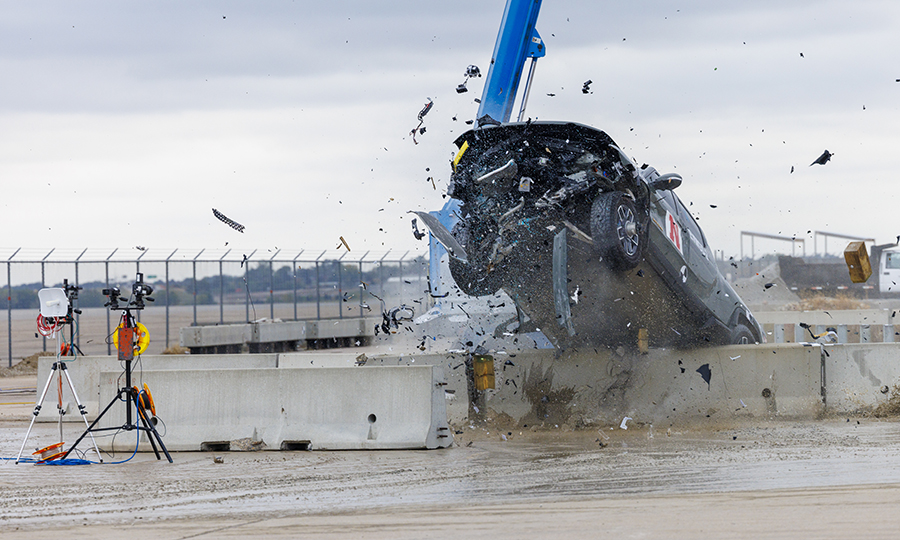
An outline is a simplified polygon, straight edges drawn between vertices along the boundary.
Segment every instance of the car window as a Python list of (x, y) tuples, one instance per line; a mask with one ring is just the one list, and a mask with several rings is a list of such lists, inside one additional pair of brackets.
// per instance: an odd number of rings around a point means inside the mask
[(674, 193), (670, 190), (662, 190), (658, 192), (662, 197), (667, 204), (672, 213), (678, 216), (679, 212), (678, 205)]
[(706, 241), (701, 229), (683, 203), (670, 190), (670, 192), (677, 202), (678, 213), (681, 218), (684, 225), (702, 245), (704, 247), (706, 247)]

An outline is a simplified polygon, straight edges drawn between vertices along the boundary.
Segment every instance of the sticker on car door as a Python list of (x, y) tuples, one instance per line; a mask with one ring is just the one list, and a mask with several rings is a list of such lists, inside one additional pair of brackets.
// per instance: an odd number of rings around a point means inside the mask
[(683, 256), (681, 227), (672, 214), (668, 211), (666, 211), (666, 218), (665, 227), (666, 235), (669, 240)]

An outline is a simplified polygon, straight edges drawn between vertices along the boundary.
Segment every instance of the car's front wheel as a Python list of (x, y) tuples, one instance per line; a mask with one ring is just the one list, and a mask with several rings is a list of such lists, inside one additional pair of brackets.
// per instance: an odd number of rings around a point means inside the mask
[(591, 210), (591, 231), (594, 244), (599, 254), (614, 268), (626, 270), (633, 268), (641, 261), (646, 235), (642, 231), (641, 221), (633, 201), (625, 193), (614, 191), (600, 193), (594, 201)]
[(757, 342), (753, 334), (748, 327), (742, 324), (738, 324), (732, 329), (730, 343), (735, 344), (751, 344)]

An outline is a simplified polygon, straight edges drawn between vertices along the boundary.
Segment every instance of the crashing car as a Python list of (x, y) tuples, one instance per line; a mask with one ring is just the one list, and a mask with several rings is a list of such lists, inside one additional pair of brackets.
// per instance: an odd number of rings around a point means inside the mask
[(519, 308), (557, 347), (584, 346), (636, 346), (640, 340), (654, 347), (764, 342), (766, 334), (720, 271), (701, 228), (674, 191), (683, 181), (678, 174), (660, 175), (654, 168), (635, 164), (605, 132), (581, 124), (561, 122), (526, 122), (483, 127), (466, 132), (454, 142), (458, 148), (447, 194), (461, 203), (452, 229), (435, 233), (450, 253), (449, 268), (458, 287), (469, 296), (485, 296), (504, 290)]

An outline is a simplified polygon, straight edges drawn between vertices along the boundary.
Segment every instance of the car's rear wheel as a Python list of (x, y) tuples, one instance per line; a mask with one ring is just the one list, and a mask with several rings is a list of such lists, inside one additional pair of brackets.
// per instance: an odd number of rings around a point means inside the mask
[(753, 334), (748, 327), (742, 324), (738, 324), (732, 329), (730, 343), (735, 344), (751, 344), (757, 342)]
[(646, 236), (641, 231), (641, 221), (638, 217), (638, 213), (631, 198), (621, 192), (615, 191), (600, 193), (593, 203), (591, 211), (591, 231), (594, 244), (599, 254), (614, 268), (626, 270), (635, 267), (641, 260)]

